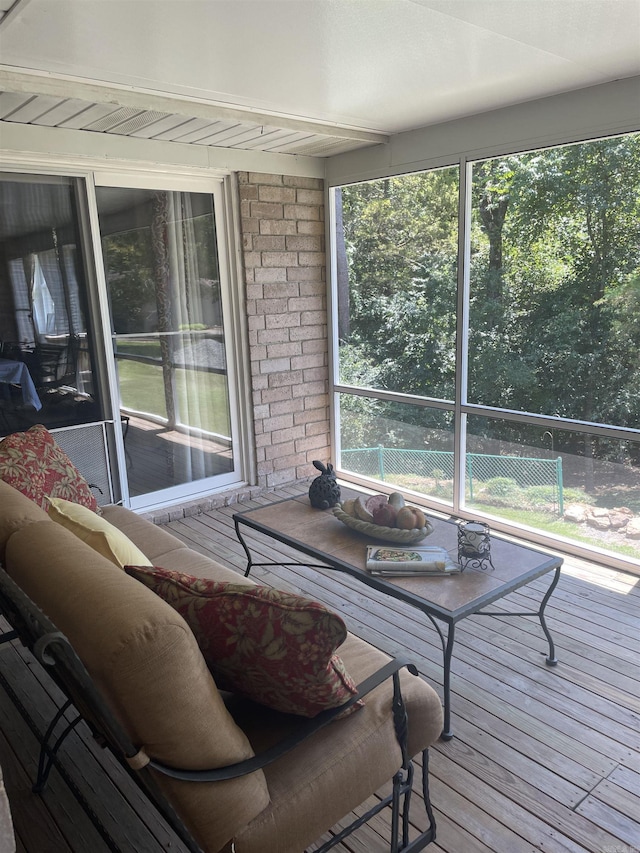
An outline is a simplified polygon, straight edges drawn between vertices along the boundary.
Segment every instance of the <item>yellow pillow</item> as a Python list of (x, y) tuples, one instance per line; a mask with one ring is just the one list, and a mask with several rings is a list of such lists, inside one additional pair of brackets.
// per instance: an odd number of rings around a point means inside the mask
[(49, 502), (48, 515), (52, 520), (66, 528), (99, 553), (121, 568), (127, 565), (153, 565), (133, 542), (119, 530), (94, 512), (81, 505), (59, 498), (50, 497)]

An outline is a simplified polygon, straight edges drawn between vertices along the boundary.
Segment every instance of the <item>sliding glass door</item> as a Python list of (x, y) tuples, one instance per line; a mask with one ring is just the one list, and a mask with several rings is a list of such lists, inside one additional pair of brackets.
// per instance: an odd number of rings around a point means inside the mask
[(0, 175), (0, 435), (23, 430), (39, 422), (51, 429), (72, 427), (102, 420), (107, 413), (96, 381), (96, 342), (89, 318), (89, 294), (87, 264), (82, 238), (82, 219), (79, 213), (80, 201), (84, 188), (83, 181), (74, 178), (49, 175), (6, 174)]
[(213, 196), (206, 193), (100, 186), (96, 190), (102, 250), (111, 320), (113, 355), (115, 362), (129, 493), (133, 506), (178, 497), (233, 481), (236, 465), (223, 288)]

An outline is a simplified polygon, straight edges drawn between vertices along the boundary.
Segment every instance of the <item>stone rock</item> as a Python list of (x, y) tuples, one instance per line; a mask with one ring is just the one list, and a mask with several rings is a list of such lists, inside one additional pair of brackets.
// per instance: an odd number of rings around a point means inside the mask
[(633, 517), (634, 515), (633, 511), (627, 507), (615, 507), (612, 511), (619, 514), (625, 515), (629, 519)]
[(611, 526), (608, 514), (603, 515), (597, 514), (599, 515), (589, 515), (586, 520), (587, 525), (593, 528), (600, 530), (608, 530)]
[(587, 517), (586, 507), (584, 505), (576, 504), (571, 504), (566, 507), (564, 513), (564, 518), (569, 521), (580, 524), (585, 522)]
[(619, 530), (624, 527), (628, 523), (630, 519), (630, 515), (621, 512), (617, 510), (610, 510), (609, 517), (610, 525), (612, 529)]
[(628, 538), (635, 539), (640, 539), (640, 517), (633, 517), (628, 523), (625, 530), (625, 533)]
[(603, 507), (591, 507), (588, 511), (588, 516), (595, 518), (608, 518), (609, 514), (609, 510)]

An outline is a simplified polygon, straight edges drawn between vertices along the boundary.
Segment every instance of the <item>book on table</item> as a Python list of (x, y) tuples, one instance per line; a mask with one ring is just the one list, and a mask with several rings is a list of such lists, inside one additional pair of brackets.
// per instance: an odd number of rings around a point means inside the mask
[(460, 572), (460, 566), (453, 562), (447, 551), (437, 546), (413, 546), (405, 547), (383, 546), (376, 545), (367, 547), (367, 555), (366, 568), (371, 574), (380, 575), (402, 575), (443, 576)]

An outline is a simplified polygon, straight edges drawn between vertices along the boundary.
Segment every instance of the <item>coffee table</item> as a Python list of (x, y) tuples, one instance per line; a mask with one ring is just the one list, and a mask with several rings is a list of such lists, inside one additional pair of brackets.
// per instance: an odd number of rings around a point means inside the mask
[[(374, 577), (365, 569), (367, 544), (380, 544), (371, 538), (346, 527), (328, 510), (313, 509), (306, 494), (233, 515), (237, 536), (247, 556), (246, 577), (254, 566), (285, 565), (301, 565), (344, 572), (365, 584), (414, 607), (426, 615), (438, 633), (443, 652), (443, 692), (444, 724), (441, 738), (448, 741), (452, 736), (450, 713), (450, 672), (457, 623), (471, 615), (537, 617), (550, 649), (545, 663), (551, 667), (557, 664), (554, 644), (544, 616), (547, 603), (560, 578), (562, 559), (492, 534), (491, 539), (491, 555), (493, 566), (486, 570), (466, 568), (463, 572), (443, 577)], [(310, 557), (316, 562), (300, 561), (293, 563), (255, 562), (242, 532), (244, 527), (255, 530)], [(512, 592), (549, 572), (555, 572), (537, 610), (516, 612), (490, 611), (485, 608)], [(457, 559), (457, 525), (454, 519), (428, 516), (435, 529), (425, 542), (443, 547)], [(342, 488), (343, 500), (360, 493)], [(446, 636), (440, 623), (447, 625)]]

